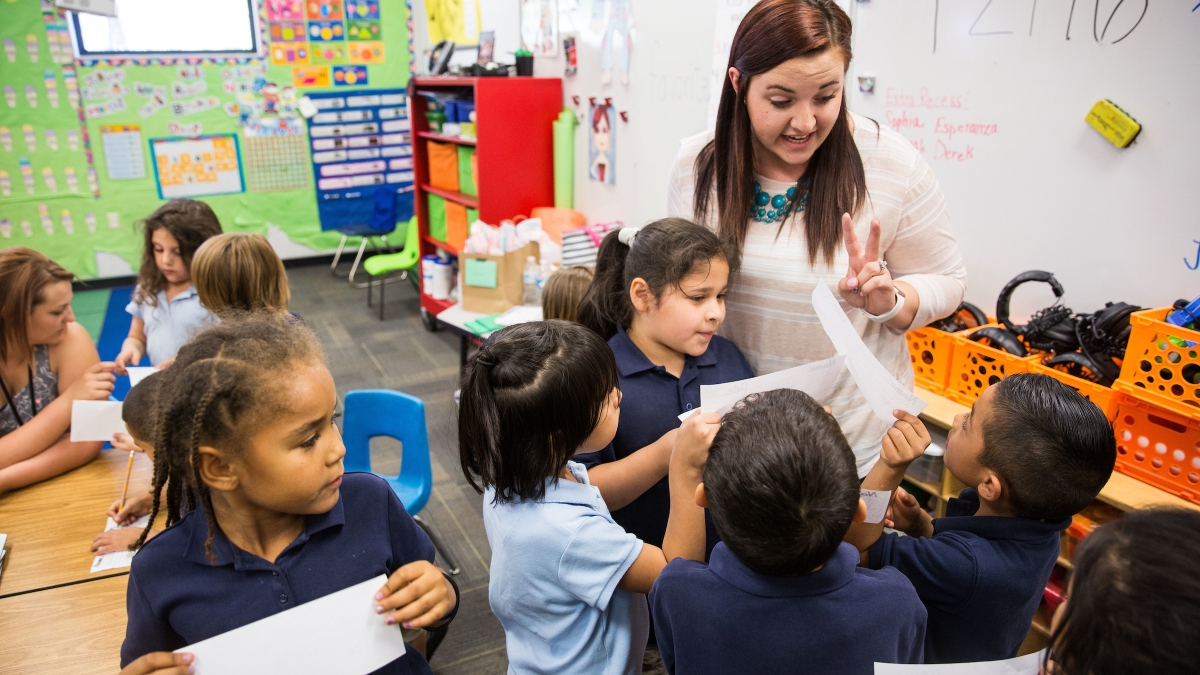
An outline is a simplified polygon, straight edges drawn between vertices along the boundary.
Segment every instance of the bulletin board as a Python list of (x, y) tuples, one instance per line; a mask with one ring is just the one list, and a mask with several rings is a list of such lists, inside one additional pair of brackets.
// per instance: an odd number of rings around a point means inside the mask
[(244, 191), (237, 134), (222, 134), (187, 138), (163, 138), (150, 140), (151, 154), (160, 199), (192, 198), (240, 192)]
[[(219, 60), (196, 58), (75, 60), (64, 14), (40, 0), (8, 0), (0, 6), (0, 248), (21, 244), (43, 252), (82, 278), (134, 274), (142, 256), (138, 222), (164, 203), (159, 188), (159, 169), (150, 143), (159, 139), (226, 137), (236, 144), (239, 186), (233, 187), (233, 171), (225, 171), (222, 193), (198, 196), (213, 208), (226, 231), (257, 232), (282, 245), (283, 256), (313, 254), (334, 249), (340, 236), (322, 230), (306, 123), (298, 113), (298, 100), (307, 94), (336, 91), (346, 95), (370, 89), (371, 82), (403, 87), (410, 76), (409, 3), (349, 0), (302, 2), (261, 0), (260, 33), (264, 46), (261, 58)], [(272, 59), (272, 48), (281, 42), (304, 46), (305, 63), (283, 65)], [(286, 6), (296, 13), (291, 18), (272, 20)]]
[(399, 196), (397, 221), (411, 219), (414, 180), (411, 129), (404, 89), (357, 91), (351, 96), (334, 92), (309, 95), (319, 112), (309, 120), (309, 138), (312, 150), (312, 171), (317, 184), (318, 208), (322, 229), (329, 230), (352, 225), (370, 224), (376, 191), (382, 189), (395, 191)]

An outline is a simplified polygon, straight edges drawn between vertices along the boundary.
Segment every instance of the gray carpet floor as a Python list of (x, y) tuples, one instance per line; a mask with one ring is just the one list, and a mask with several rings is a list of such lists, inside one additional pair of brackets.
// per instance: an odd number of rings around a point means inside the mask
[[(418, 294), (408, 282), (388, 284), (385, 321), (378, 320), (377, 308), (367, 308), (365, 290), (350, 288), (344, 276), (333, 278), (326, 266), (297, 267), (288, 271), (292, 296), (291, 310), (299, 314), (322, 342), (340, 397), (353, 390), (375, 388), (396, 389), (424, 400), (434, 481), (431, 499), (419, 515), (432, 526), (463, 571), (455, 578), (461, 590), (461, 609), (430, 664), (437, 675), (500, 674), (508, 671), (503, 630), (488, 605), (488, 568), (491, 555), (481, 517), (481, 498), (463, 479), (457, 456), (456, 409), (453, 399), (459, 375), (459, 339), (445, 332), (430, 333), (421, 324)], [(399, 470), (399, 443), (378, 438), (372, 445), (372, 470), (394, 476)]]

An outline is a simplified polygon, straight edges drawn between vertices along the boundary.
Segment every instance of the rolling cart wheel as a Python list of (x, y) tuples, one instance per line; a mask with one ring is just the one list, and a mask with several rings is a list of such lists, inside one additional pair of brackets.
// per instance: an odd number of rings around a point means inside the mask
[(438, 332), (438, 325), (435, 317), (426, 309), (423, 306), (420, 311), (423, 323), (427, 331), (432, 332)]

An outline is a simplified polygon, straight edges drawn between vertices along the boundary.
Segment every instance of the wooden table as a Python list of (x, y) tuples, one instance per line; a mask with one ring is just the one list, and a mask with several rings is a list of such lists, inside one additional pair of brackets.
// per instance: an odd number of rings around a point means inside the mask
[[(33, 590), (128, 573), (128, 569), (110, 570), (91, 574), (90, 569), (94, 556), (90, 549), (94, 536), (104, 530), (107, 509), (120, 496), (125, 476), (128, 454), (112, 449), (104, 451), (90, 463), (61, 476), (0, 496), (0, 531), (7, 534), (6, 554), (0, 574), (0, 598)], [(138, 453), (135, 457), (129, 492), (131, 496), (148, 490), (152, 475), (152, 464), (144, 454)]]
[(123, 575), (80, 584), (76, 584), (0, 599), (0, 675), (36, 673), (58, 673), (115, 675), (119, 671), (120, 652), (127, 621), (125, 600), (128, 575)]

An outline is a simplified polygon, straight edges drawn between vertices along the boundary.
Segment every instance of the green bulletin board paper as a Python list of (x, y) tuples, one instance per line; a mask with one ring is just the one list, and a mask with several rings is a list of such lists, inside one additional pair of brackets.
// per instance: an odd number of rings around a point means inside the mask
[(466, 258), (464, 276), (466, 285), (481, 288), (493, 289), (497, 287), (498, 274), (496, 260), (473, 258)]
[[(7, 176), (9, 195), (0, 194), (0, 236), (0, 248), (21, 245), (40, 250), (82, 278), (96, 277), (96, 252), (116, 254), (136, 270), (141, 260), (142, 237), (137, 224), (160, 206), (148, 139), (186, 135), (238, 134), (244, 164), (245, 138), (238, 119), (223, 108), (237, 101), (237, 83), (249, 83), (249, 78), (222, 78), (224, 70), (267, 63), (266, 80), (283, 87), (292, 85), (292, 67), (270, 65), (270, 60), (234, 65), (201, 62), (202, 78), (183, 78), (178, 71), (183, 65), (76, 66), (78, 86), (82, 97), (86, 76), (100, 71), (107, 75), (123, 71), (124, 109), (86, 120), (101, 198), (95, 199), (89, 190), (82, 128), (75, 110), (69, 103), (61, 65), (53, 62), (39, 3), (34, 0), (12, 2), (0, 2), (0, 39), (11, 39), (16, 48), (14, 61), (0, 53), (0, 86), (13, 86), (13, 107), (0, 98), (0, 127), (8, 127), (8, 142), (0, 146), (0, 185)], [(318, 251), (334, 250), (341, 236), (336, 231), (320, 232), (314, 185), (307, 188), (265, 193), (239, 193), (201, 197), (218, 215), (225, 231), (269, 234), (268, 224), (278, 228), (294, 242)], [(381, 8), (380, 23), (386, 61), (368, 66), (372, 86), (405, 86), (409, 76), (408, 35), (405, 3), (390, 3)], [(140, 125), (147, 175), (143, 179), (109, 180), (100, 125)], [(173, 114), (172, 103), (217, 97), (219, 106), (179, 116)], [(34, 173), (34, 195), (26, 193), (19, 158), (26, 157)], [(204, 92), (175, 97), (172, 84), (204, 82)], [(59, 106), (51, 107), (45, 70), (52, 69)], [(155, 86), (167, 91), (165, 106), (148, 106)], [(28, 34), (38, 40), (37, 63), (32, 62), (25, 47)], [(35, 150), (26, 148), (23, 125), (30, 125), (36, 141)], [(43, 178), (42, 169), (50, 167), (57, 190), (51, 193)], [(26, 85), (34, 86), (39, 105), (32, 109), (26, 98)], [(364, 87), (323, 87), (349, 94)], [(82, 106), (105, 103), (114, 99), (80, 101)], [(54, 133), (56, 151), (46, 139), (47, 129)], [(42, 204), (49, 219), (49, 231), (39, 208)], [(317, 89), (299, 89), (297, 97)], [(71, 231), (64, 230), (64, 213)], [(72, 180), (78, 192), (68, 190)]]

